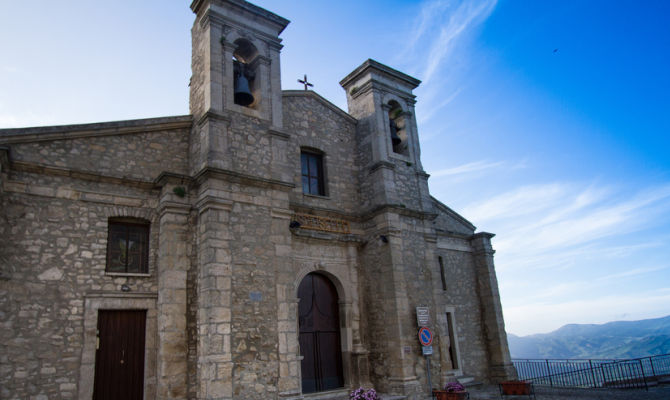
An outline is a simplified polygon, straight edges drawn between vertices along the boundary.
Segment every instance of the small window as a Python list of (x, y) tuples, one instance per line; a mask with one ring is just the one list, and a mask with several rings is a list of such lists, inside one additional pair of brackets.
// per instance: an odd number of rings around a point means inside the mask
[(459, 369), (459, 364), (457, 348), (457, 342), (455, 330), (453, 312), (446, 312), (447, 320), (447, 325), (449, 341), (448, 354), (449, 352), (449, 359), (451, 363), (452, 369)]
[(301, 154), (301, 168), (303, 193), (315, 195), (325, 196), (325, 188), (323, 168), (323, 155), (315, 153), (302, 151)]
[(440, 269), (440, 273), (442, 286), (442, 290), (445, 291), (447, 290), (447, 280), (446, 273), (443, 261), (443, 258), (440, 256), (438, 256), (438, 261)]
[(107, 266), (106, 271), (116, 273), (148, 273), (148, 252), (149, 224), (138, 221), (129, 222), (124, 220), (109, 220), (108, 227), (107, 260)]

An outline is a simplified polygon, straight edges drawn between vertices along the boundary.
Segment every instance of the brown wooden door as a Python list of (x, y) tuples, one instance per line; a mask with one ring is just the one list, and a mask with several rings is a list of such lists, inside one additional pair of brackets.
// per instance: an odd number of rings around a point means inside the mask
[(303, 358), (301, 362), (302, 382), (303, 393), (308, 393), (333, 389), (343, 387), (342, 358), (340, 345), (338, 296), (334, 285), (324, 276), (314, 273), (310, 273), (303, 280), (298, 288), (299, 304), (299, 325), (300, 329), (299, 340), (301, 352)]
[(145, 333), (146, 310), (98, 310), (98, 341), (96, 354), (94, 388), (93, 400), (120, 400), (143, 400), (144, 373)]

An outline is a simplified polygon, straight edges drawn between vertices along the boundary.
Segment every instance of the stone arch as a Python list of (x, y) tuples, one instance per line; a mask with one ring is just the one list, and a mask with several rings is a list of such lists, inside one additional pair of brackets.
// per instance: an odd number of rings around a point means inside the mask
[(337, 276), (335, 272), (329, 270), (325, 264), (317, 263), (313, 266), (308, 266), (301, 269), (296, 276), (296, 278), (293, 283), (293, 294), (294, 298), (298, 297), (297, 291), (299, 286), (302, 281), (309, 273), (316, 272), (328, 277), (335, 286), (339, 299), (340, 303), (349, 303), (352, 301), (351, 290), (343, 284), (341, 279)]
[(391, 139), (392, 149), (394, 153), (409, 156), (409, 129), (409, 125), (406, 111), (402, 107), (400, 102), (395, 99), (392, 99), (385, 103), (389, 122), (389, 134)]
[(124, 217), (129, 218), (133, 218), (146, 220), (152, 224), (156, 223), (158, 215), (153, 209), (143, 208), (130, 207), (118, 206), (113, 207), (109, 207), (105, 208), (105, 217), (108, 218)]
[[(238, 105), (255, 109), (261, 101), (261, 87), (260, 80), (262, 79), (259, 67), (260, 55), (258, 48), (247, 38), (241, 37), (233, 41), (233, 50), (232, 54), (233, 60), (233, 75), (234, 103)], [(246, 88), (251, 95), (247, 95)]]
[(346, 318), (347, 313), (340, 296), (341, 291), (335, 283), (333, 275), (317, 270), (306, 274), (299, 283), (297, 291), (298, 302), (297, 313), (298, 321), (297, 334), (301, 357), (300, 364), (302, 393), (309, 393), (326, 391), (346, 387), (350, 380), (345, 378), (345, 371), (350, 370), (350, 366), (345, 366), (345, 360), (351, 359), (344, 352), (344, 336), (343, 322)]

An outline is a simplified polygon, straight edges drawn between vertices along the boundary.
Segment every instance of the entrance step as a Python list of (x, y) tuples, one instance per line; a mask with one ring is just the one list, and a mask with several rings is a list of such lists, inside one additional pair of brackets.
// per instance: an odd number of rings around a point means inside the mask
[(479, 381), (476, 381), (474, 377), (461, 376), (461, 377), (456, 378), (457, 381), (467, 388), (469, 388), (478, 387), (483, 385), (483, 383)]
[[(340, 389), (336, 390), (323, 392), (313, 393), (303, 395), (304, 400), (348, 400), (350, 391), (349, 389)], [(406, 396), (398, 395), (393, 395), (378, 393), (378, 394), (382, 400), (406, 400)]]
[(350, 389), (338, 389), (334, 390), (314, 393), (304, 394), (303, 397), (306, 400), (348, 400)]

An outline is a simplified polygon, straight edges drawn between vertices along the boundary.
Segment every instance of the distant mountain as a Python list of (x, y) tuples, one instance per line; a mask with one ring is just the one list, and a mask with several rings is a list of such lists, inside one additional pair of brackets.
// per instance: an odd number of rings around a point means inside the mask
[(625, 358), (635, 358), (653, 355), (670, 353), (670, 316), (660, 318), (632, 321), (621, 321), (611, 322), (599, 325), (591, 324), (569, 324), (547, 334), (537, 334), (520, 337), (512, 334), (508, 334), (508, 341), (512, 358), (559, 358), (588, 358), (592, 359)]

